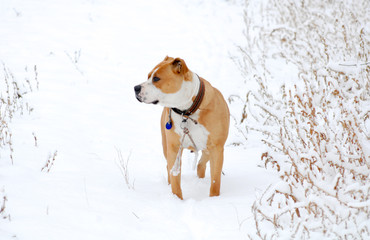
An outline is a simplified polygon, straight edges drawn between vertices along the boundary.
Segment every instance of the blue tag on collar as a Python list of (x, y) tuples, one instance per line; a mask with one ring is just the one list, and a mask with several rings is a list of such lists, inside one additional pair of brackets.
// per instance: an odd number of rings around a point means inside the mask
[(172, 122), (170, 121), (169, 120), (166, 124), (166, 129), (169, 130), (172, 128)]

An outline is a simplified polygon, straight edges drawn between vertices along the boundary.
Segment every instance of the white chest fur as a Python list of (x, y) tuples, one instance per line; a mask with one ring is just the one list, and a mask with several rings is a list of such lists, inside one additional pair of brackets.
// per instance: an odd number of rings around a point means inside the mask
[[(183, 117), (178, 114), (172, 111), (171, 117), (173, 122), (175, 132), (180, 135), (180, 140), (183, 138), (184, 132), (183, 128), (185, 127), (189, 129), (189, 134), (194, 142), (196, 146), (193, 146), (193, 144), (189, 136), (185, 136), (183, 144), (183, 148), (194, 147), (197, 151), (206, 149), (208, 137), (209, 133), (205, 127), (198, 122), (197, 124), (193, 121), (189, 119), (185, 122), (187, 123), (182, 123)], [(198, 121), (199, 115), (199, 110), (197, 111), (191, 115), (191, 119)]]

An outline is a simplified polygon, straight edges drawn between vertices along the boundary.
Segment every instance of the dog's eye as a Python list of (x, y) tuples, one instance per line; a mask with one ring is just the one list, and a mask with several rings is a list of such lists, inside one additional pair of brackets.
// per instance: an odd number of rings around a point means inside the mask
[(153, 78), (153, 82), (158, 82), (160, 79), (161, 78), (155, 77)]

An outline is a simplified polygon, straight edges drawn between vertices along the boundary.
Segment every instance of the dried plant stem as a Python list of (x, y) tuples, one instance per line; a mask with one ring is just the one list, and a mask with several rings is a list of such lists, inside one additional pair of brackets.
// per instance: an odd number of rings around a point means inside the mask
[(128, 188), (129, 189), (134, 189), (134, 182), (131, 183), (129, 173), (128, 166), (132, 151), (131, 150), (125, 161), (123, 157), (120, 149), (116, 147), (117, 156), (118, 158), (116, 161), (117, 165), (119, 168), (125, 180), (126, 185)]

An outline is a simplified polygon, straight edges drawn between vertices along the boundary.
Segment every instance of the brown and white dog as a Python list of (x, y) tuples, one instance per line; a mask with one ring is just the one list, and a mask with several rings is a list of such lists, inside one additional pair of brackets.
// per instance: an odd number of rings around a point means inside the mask
[(171, 184), (172, 192), (182, 199), (181, 180), (181, 173), (179, 174), (174, 171), (175, 162), (181, 160), (182, 149), (185, 148), (195, 151), (202, 150), (202, 156), (197, 166), (197, 174), (199, 178), (205, 178), (206, 163), (210, 160), (211, 179), (210, 196), (218, 196), (220, 193), (220, 187), (224, 150), (224, 145), (228, 136), (230, 115), (227, 104), (219, 90), (213, 87), (209, 82), (190, 71), (183, 60), (178, 58), (167, 57), (157, 65), (148, 75), (148, 80), (141, 84), (134, 87), (136, 97), (140, 102), (156, 104), (164, 106), (161, 121), (161, 127), (163, 150), (164, 155), (167, 160), (168, 183)]

